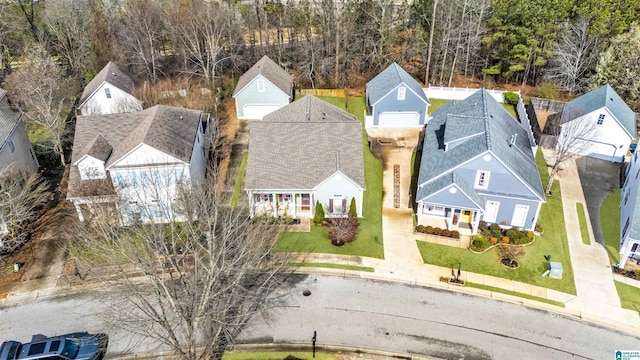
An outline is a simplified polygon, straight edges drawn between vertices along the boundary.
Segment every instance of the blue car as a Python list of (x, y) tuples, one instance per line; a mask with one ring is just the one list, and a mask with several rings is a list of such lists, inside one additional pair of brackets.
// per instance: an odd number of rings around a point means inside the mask
[(41, 359), (60, 360), (101, 360), (106, 352), (109, 337), (105, 334), (90, 334), (86, 332), (80, 332), (52, 337), (48, 337), (41, 335), (34, 335), (30, 343), (21, 343), (17, 341), (7, 341), (0, 345), (0, 360), (37, 360)]

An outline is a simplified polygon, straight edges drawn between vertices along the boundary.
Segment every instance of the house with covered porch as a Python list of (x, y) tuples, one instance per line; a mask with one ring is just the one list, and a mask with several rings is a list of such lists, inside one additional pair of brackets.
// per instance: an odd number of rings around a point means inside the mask
[(521, 126), (484, 88), (463, 101), (453, 101), (434, 112), (426, 128), (416, 194), (417, 224), (457, 230), (462, 234), (476, 234), (480, 221), (499, 224), (504, 227), (517, 227), (521, 229), (533, 230), (537, 221), (541, 205), (546, 202), (532, 147), (526, 132)]
[(362, 125), (354, 116), (311, 95), (307, 96), (265, 116), (262, 122), (253, 123), (251, 129), (244, 189), (248, 195), (251, 216), (310, 218), (315, 214), (315, 208), (317, 201), (321, 204), (327, 217), (347, 216), (352, 199), (355, 201), (358, 216), (362, 217), (363, 195), (365, 190), (364, 175), (364, 158), (362, 138)]

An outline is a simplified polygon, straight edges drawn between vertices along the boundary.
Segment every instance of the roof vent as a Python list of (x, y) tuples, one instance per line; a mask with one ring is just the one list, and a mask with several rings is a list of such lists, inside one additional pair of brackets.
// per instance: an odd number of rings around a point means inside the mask
[(114, 72), (110, 73), (114, 76), (116, 76), (116, 73)]
[(510, 139), (509, 141), (509, 145), (510, 147), (515, 143), (517, 138), (517, 134), (513, 134)]
[(306, 121), (310, 121), (310, 113), (308, 110), (306, 113)]
[(613, 98), (610, 98), (610, 101), (614, 101)]
[(180, 116), (180, 120), (183, 120), (183, 116), (181, 114)]

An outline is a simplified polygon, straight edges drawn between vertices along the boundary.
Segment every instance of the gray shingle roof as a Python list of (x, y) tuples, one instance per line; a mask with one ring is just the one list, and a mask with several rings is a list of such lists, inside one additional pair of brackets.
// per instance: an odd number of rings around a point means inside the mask
[(289, 189), (312, 189), (338, 170), (364, 189), (364, 168), (362, 124), (352, 115), (311, 95), (308, 95), (264, 117), (263, 122), (253, 122), (251, 127), (248, 158), (245, 182), (245, 189)]
[[(433, 194), (453, 184), (457, 185), (471, 200), (483, 208), (485, 203), (484, 199), (479, 196), (470, 184), (466, 181), (454, 171), (453, 171), (430, 182), (420, 189), (423, 194), (428, 194), (426, 196)], [(418, 197), (418, 199), (422, 199), (425, 197)]]
[(102, 135), (97, 135), (94, 139), (89, 142), (82, 151), (80, 152), (93, 157), (104, 162), (107, 160), (113, 149), (111, 145), (106, 141)]
[(234, 91), (233, 96), (235, 96), (257, 76), (260, 74), (272, 83), (290, 97), (293, 98), (293, 77), (267, 56), (265, 55), (240, 77)]
[(483, 121), (474, 121), (474, 118), (452, 114), (447, 114), (446, 127), (444, 135), (444, 144), (484, 132), (485, 128)]
[[(168, 154), (189, 164), (201, 117), (208, 116), (201, 111), (162, 105), (157, 105), (139, 112), (103, 115), (89, 115), (77, 117), (72, 156), (72, 164), (92, 151), (102, 157), (108, 145), (113, 148), (105, 166), (108, 167), (139, 145), (143, 143)], [(75, 165), (70, 173), (69, 192), (71, 197), (84, 195), (71, 185), (76, 184), (80, 177)]]
[(8, 138), (18, 122), (20, 121), (21, 115), (19, 112), (13, 110), (10, 105), (6, 96), (6, 91), (0, 88), (0, 149)]
[(366, 92), (371, 104), (375, 103), (382, 98), (399, 85), (403, 83), (408, 87), (427, 103), (430, 103), (420, 84), (395, 62), (388, 67), (366, 84)]
[(90, 95), (94, 93), (99, 87), (105, 81), (122, 90), (127, 93), (131, 94), (137, 83), (137, 80), (129, 73), (120, 66), (112, 62), (109, 62), (85, 87), (80, 99), (79, 104), (82, 105)]
[(566, 103), (562, 115), (561, 124), (579, 117), (606, 106), (611, 112), (619, 123), (632, 138), (636, 138), (636, 131), (635, 114), (624, 101), (619, 96), (611, 86), (607, 84), (601, 87), (583, 95)]
[[(418, 184), (425, 184), (453, 171), (464, 162), (490, 151), (524, 182), (530, 187), (538, 198), (544, 200), (544, 194), (536, 165), (525, 130), (511, 116), (486, 90), (482, 89), (463, 101), (450, 103), (434, 112), (426, 130)], [(450, 126), (465, 126), (463, 119), (467, 119), (466, 127), (472, 132), (483, 127), (485, 129), (482, 134), (470, 137), (463, 144), (444, 151), (444, 138)], [(418, 189), (417, 199), (423, 199), (430, 194), (426, 185)], [(510, 139), (516, 134), (513, 145), (509, 146)], [(450, 119), (454, 119), (453, 123), (446, 123)], [(504, 189), (505, 193), (509, 193), (508, 189)]]

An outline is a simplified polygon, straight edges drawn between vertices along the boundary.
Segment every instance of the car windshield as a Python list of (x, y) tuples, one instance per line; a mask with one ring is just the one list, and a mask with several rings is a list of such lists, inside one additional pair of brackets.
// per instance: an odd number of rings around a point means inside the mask
[(65, 338), (64, 346), (61, 355), (65, 357), (70, 358), (72, 359), (76, 357), (78, 353), (80, 345), (80, 341), (79, 339), (71, 338)]

